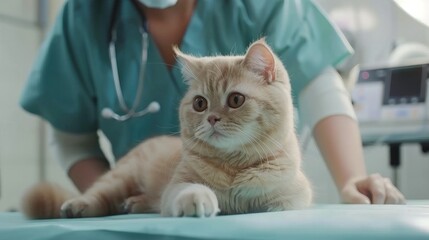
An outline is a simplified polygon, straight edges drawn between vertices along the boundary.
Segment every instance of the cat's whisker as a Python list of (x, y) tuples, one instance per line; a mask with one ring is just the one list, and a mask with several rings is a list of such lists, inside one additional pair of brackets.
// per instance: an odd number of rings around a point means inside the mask
[(243, 139), (238, 139), (238, 141), (239, 141), (241, 146), (242, 146), (244, 154), (243, 152), (243, 154), (245, 157), (249, 152), (246, 146), (245, 147), (245, 143), (241, 140)]
[[(196, 126), (194, 132), (195, 133), (196, 133), (202, 130), (203, 129), (203, 125), (201, 123), (200, 125)], [(193, 126), (190, 126), (190, 128), (193, 128)]]
[[(258, 135), (254, 136), (253, 137), (258, 144), (260, 146), (261, 146), (262, 150), (266, 155), (265, 155), (266, 157), (261, 159), (261, 164), (265, 158), (267, 163), (270, 156), (275, 156), (275, 151), (273, 151), (272, 147), (268, 145), (268, 143), (259, 139), (262, 139), (258, 137)], [(264, 133), (266, 137), (266, 139), (270, 141), (274, 141), (273, 143), (275, 143), (275, 141), (274, 140), (270, 139), (270, 137), (269, 135)], [(276, 160), (277, 161), (278, 161), (277, 157)], [(262, 145), (260, 144), (264, 144)]]
[(188, 150), (193, 151), (196, 146), (200, 144), (198, 144), (198, 139), (194, 137), (190, 138), (192, 139), (188, 139), (192, 142), (193, 142), (193, 145), (192, 146), (188, 146), (187, 149), (190, 149)]
[[(259, 145), (260, 147), (260, 145), (257, 140), (253, 136), (238, 128), (236, 130), (240, 132), (246, 137), (247, 137), (250, 142), (250, 143), (254, 143)], [(258, 160), (260, 160), (264, 157), (263, 156), (260, 152), (256, 146), (254, 149), (258, 155), (259, 156)]]
[(199, 125), (195, 128), (195, 131), (199, 131), (205, 126), (201, 124)]
[(273, 137), (265, 132), (261, 129), (258, 129), (257, 133), (258, 137), (261, 136), (259, 137), (263, 137), (265, 138), (278, 148), (280, 151), (284, 151), (286, 148), (286, 146), (273, 138)]
[(167, 134), (164, 135), (171, 136), (175, 136), (180, 135), (181, 132), (179, 131), (173, 131), (175, 132), (171, 132)]
[[(280, 146), (282, 145), (271, 136), (270, 135), (265, 133), (261, 131), (260, 130), (258, 135), (263, 137), (265, 138), (277, 147), (279, 151), (282, 151), (284, 155), (285, 154), (288, 158), (289, 156), (289, 154), (286, 150), (285, 152), (286, 148), (285, 146)], [(269, 147), (268, 147), (272, 152), (273, 150), (273, 149)]]
[[(186, 147), (187, 145), (186, 149), (190, 151), (194, 151), (195, 147), (199, 146), (199, 150), (196, 152), (201, 152), (202, 144), (200, 144), (200, 140), (197, 137), (193, 136), (192, 137), (186, 140)], [(189, 145), (189, 143), (191, 143), (192, 141), (192, 145)], [(185, 147), (185, 142), (184, 145)]]
[(275, 153), (271, 147), (264, 141), (262, 141), (263, 144), (268, 151), (269, 153), (270, 151), (270, 155), (267, 156), (266, 161), (267, 163), (269, 160), (269, 156), (270, 156), (274, 157), (274, 161), (277, 162), (278, 162), (278, 158), (277, 158)]
[(187, 147), (189, 143), (193, 142), (196, 138), (193, 136), (189, 138), (184, 141), (182, 139), (183, 143), (183, 146), (186, 147)]
[(198, 137), (204, 137), (209, 129), (207, 129), (205, 125), (202, 124), (198, 126), (195, 131), (194, 135)]
[(285, 148), (284, 147), (281, 143), (276, 140), (271, 136), (263, 131), (258, 131), (258, 133), (259, 135), (264, 137), (268, 139), (267, 140), (271, 141), (275, 146), (281, 149)]
[[(261, 156), (257, 159), (261, 164), (264, 163), (263, 160), (267, 155), (266, 151), (265, 153), (265, 148), (261, 145), (259, 139), (258, 139), (253, 136), (249, 136), (252, 138), (253, 142), (257, 144), (260, 148), (264, 155)], [(255, 149), (258, 149), (256, 146)]]
[[(255, 136), (251, 136), (254, 140), (254, 142), (258, 144), (261, 148), (261, 149), (263, 152), (264, 153), (264, 157), (262, 157), (258, 160), (260, 160), (260, 163), (264, 163), (263, 160), (265, 159), (269, 159), (267, 158), (271, 155), (270, 154), (272, 155), (272, 151), (268, 148), (267, 147), (265, 142), (261, 141), (260, 140), (260, 139)], [(263, 145), (260, 144), (262, 143)], [(267, 149), (268, 151), (265, 150)]]
[[(262, 131), (258, 131), (258, 136), (262, 136), (260, 137), (264, 138), (276, 147), (278, 148), (278, 151), (283, 151), (286, 156), (288, 156), (288, 153), (284, 150), (286, 150), (286, 147), (281, 145), (278, 141), (276, 141), (273, 137), (266, 133)], [(275, 153), (273, 147), (267, 146), (267, 148), (271, 150), (273, 157)], [(266, 145), (269, 143), (263, 143)]]

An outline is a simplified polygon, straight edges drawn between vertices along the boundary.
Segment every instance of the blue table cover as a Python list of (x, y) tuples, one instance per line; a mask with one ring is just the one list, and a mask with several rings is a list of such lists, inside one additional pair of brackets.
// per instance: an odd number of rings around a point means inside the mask
[(146, 214), (124, 215), (96, 218), (68, 219), (40, 220), (27, 220), (19, 213), (0, 213), (0, 239), (10, 240), (21, 239), (43, 240), (60, 239), (101, 239), (105, 240), (128, 239), (281, 239), (429, 239), (429, 201), (403, 205), (316, 205), (309, 209), (303, 210), (239, 215), (221, 216), (210, 218), (164, 218), (156, 214)]

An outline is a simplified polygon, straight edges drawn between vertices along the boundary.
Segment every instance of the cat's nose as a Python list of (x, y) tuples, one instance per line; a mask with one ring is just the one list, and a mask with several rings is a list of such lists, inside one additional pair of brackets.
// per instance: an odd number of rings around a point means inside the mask
[(212, 125), (210, 126), (214, 126), (216, 123), (217, 122), (221, 120), (221, 118), (217, 116), (213, 115), (211, 115), (207, 118), (208, 122)]

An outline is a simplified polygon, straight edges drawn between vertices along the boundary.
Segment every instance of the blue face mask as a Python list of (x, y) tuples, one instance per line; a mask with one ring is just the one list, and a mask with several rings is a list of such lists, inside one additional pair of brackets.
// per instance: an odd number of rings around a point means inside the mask
[(177, 2), (177, 0), (139, 0), (139, 2), (140, 2), (146, 6), (151, 8), (155, 8), (162, 9), (170, 7), (176, 4)]

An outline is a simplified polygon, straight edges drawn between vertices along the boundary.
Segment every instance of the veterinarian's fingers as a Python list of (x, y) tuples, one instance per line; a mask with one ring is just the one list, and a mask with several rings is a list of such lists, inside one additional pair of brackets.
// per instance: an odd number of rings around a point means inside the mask
[(386, 190), (386, 199), (385, 203), (388, 204), (405, 204), (405, 198), (401, 192), (392, 184), (389, 178), (384, 178), (384, 182)]
[(367, 196), (363, 194), (358, 191), (355, 185), (352, 185), (342, 190), (342, 197), (344, 202), (345, 200), (345, 203), (356, 204), (370, 204), (370, 200)]
[(371, 196), (372, 204), (384, 204), (386, 200), (386, 187), (385, 189), (384, 179), (378, 174), (374, 174), (370, 176), (365, 180), (367, 184), (368, 190), (370, 192)]
[(370, 198), (372, 204), (384, 204), (386, 200), (386, 191), (385, 187), (384, 180), (379, 174), (372, 174), (372, 175), (365, 178), (356, 182), (356, 186), (360, 193), (364, 194)]

